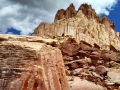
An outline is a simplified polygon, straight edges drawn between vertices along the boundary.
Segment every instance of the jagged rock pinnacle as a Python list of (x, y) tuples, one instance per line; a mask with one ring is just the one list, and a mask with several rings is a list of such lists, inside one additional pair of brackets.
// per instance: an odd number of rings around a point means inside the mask
[(68, 19), (72, 17), (76, 16), (76, 11), (74, 6), (72, 2), (66, 10), (62, 9), (58, 10), (55, 16), (55, 17), (54, 21), (59, 20), (64, 18)]
[[(106, 28), (110, 26), (111, 28), (115, 29), (115, 24), (108, 19), (107, 17), (105, 18), (103, 18), (96, 14), (95, 10), (93, 9), (91, 5), (86, 4), (86, 3), (81, 5), (78, 10), (78, 11), (75, 10), (75, 6), (73, 4), (72, 2), (66, 10), (62, 9), (58, 10), (55, 16), (54, 22), (55, 21), (60, 20), (64, 18), (68, 19), (76, 16), (79, 10), (81, 10), (84, 15), (89, 19), (96, 19), (97, 22), (104, 24)], [(106, 22), (108, 23), (105, 23)]]

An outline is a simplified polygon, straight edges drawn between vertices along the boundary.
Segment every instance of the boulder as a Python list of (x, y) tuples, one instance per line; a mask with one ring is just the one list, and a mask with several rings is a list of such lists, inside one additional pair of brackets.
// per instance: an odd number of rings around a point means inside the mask
[(69, 39), (62, 43), (61, 44), (59, 47), (63, 55), (73, 56), (73, 55), (77, 54), (80, 48), (79, 44), (77, 44), (75, 40), (71, 38), (67, 38)]
[(98, 60), (100, 56), (101, 55), (97, 52), (92, 52), (90, 56), (91, 59), (94, 60)]
[(86, 57), (83, 59), (75, 60), (63, 63), (65, 64), (65, 65), (70, 67), (70, 69), (75, 69), (79, 67), (84, 68), (84, 67), (88, 68), (88, 64), (91, 63), (91, 59)]
[(63, 60), (66, 61), (72, 61), (73, 59), (74, 58), (67, 55), (63, 55)]
[(102, 50), (100, 56), (100, 57), (104, 59), (105, 63), (109, 63), (108, 62), (110, 63), (112, 61), (119, 63), (120, 61), (120, 53), (118, 51), (116, 52), (106, 50), (108, 51), (104, 50)]
[(109, 61), (111, 62), (107, 62), (105, 65), (108, 67), (119, 67), (119, 63), (117, 63), (114, 61)]
[(119, 74), (113, 71), (109, 71), (107, 74), (107, 77), (113, 80), (115, 80), (113, 79), (119, 75)]
[(120, 71), (119, 73), (114, 71), (111, 71), (107, 73), (108, 78), (109, 76), (110, 82), (108, 83), (112, 83), (115, 84), (120, 85)]
[(74, 76), (75, 76), (79, 75), (81, 70), (83, 69), (81, 68), (76, 68), (78, 69), (74, 69), (72, 72)]
[(37, 37), (39, 38), (32, 36), (25, 36), (7, 35), (1, 35), (0, 33), (0, 37), (2, 41), (0, 43), (0, 65), (0, 90), (42, 90), (69, 90), (68, 82), (67, 81), (64, 66), (61, 51), (57, 48), (51, 46), (44, 43), (42, 42), (49, 42), (49, 40), (41, 39), (43, 38)]
[(86, 51), (82, 50), (79, 50), (78, 54), (77, 54), (81, 59), (85, 57), (85, 56), (89, 57), (90, 55), (90, 53)]
[(105, 88), (101, 87), (103, 86), (97, 85), (95, 84), (86, 80), (82, 80), (78, 77), (74, 76), (75, 77), (68, 77), (68, 81), (70, 88), (70, 90), (105, 90)]
[(105, 66), (101, 65), (100, 65), (96, 67), (95, 72), (100, 75), (105, 75), (106, 77), (108, 70)]
[(81, 41), (80, 44), (80, 48), (85, 51), (93, 51), (92, 45), (91, 45), (88, 43), (84, 41)]

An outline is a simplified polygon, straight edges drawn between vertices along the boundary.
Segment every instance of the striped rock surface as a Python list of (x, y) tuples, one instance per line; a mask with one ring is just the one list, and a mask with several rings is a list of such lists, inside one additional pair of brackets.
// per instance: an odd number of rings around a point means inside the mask
[(69, 90), (68, 82), (67, 81), (65, 72), (64, 67), (61, 51), (55, 47), (45, 44), (47, 42), (51, 43), (53, 41), (51, 40), (45, 41), (45, 40), (39, 37), (27, 36), (6, 35), (2, 35), (1, 33), (0, 38), (0, 90)]

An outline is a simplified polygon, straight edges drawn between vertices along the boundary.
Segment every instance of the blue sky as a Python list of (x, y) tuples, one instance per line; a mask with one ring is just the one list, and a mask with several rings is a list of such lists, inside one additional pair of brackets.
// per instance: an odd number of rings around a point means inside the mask
[(54, 21), (54, 17), (58, 9), (62, 9), (61, 8), (65, 9), (71, 4), (69, 3), (73, 3), (76, 9), (77, 10), (82, 3), (87, 3), (92, 5), (92, 6), (99, 15), (110, 17), (108, 18), (115, 23), (116, 27), (116, 29), (115, 30), (120, 32), (120, 27), (119, 23), (120, 19), (119, 20), (120, 12), (120, 0), (73, 0), (55, 0), (57, 1), (51, 0), (0, 0), (0, 33), (3, 34), (12, 34), (31, 35), (34, 31), (35, 28), (42, 22), (46, 22), (51, 23)]
[(115, 6), (111, 12), (110, 10), (110, 13), (108, 17), (110, 20), (114, 22), (116, 26), (115, 30), (118, 32), (120, 32), (120, 0), (119, 0), (117, 4)]

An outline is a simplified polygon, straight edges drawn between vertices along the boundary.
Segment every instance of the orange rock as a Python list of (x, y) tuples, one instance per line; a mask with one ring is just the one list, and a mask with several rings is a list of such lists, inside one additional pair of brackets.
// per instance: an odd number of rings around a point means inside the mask
[[(75, 42), (74, 39), (71, 38), (71, 41), (70, 38), (68, 38), (68, 40), (62, 43), (59, 47), (62, 53), (68, 55), (68, 56), (72, 56), (78, 53), (79, 49), (80, 49), (80, 45)], [(72, 40), (73, 40), (73, 41), (72, 42)]]
[(91, 19), (89, 18), (95, 19), (93, 18), (97, 18), (97, 15), (94, 9), (92, 9), (91, 5), (86, 4), (83, 4), (79, 7), (78, 11), (81, 10), (82, 10), (83, 14), (88, 18)]
[(70, 6), (65, 10), (63, 9), (58, 10), (55, 16), (54, 22), (55, 21), (60, 20), (64, 18), (68, 19), (76, 16), (76, 11), (74, 6), (71, 2)]
[(103, 17), (98, 16), (94, 10), (95, 9), (92, 9), (91, 5), (86, 4), (82, 4), (78, 10), (77, 12), (73, 4), (69, 4), (71, 5), (65, 10), (64, 9), (58, 10), (58, 11), (55, 16), (54, 22), (51, 24), (46, 23), (42, 23), (36, 28), (34, 33), (33, 35), (39, 36), (47, 38), (55, 38), (59, 40), (58, 36), (59, 37), (63, 37), (70, 36), (74, 38), (78, 42), (76, 43), (80, 43), (80, 41), (84, 41), (92, 45), (93, 47), (95, 44), (100, 47), (98, 47), (95, 49), (100, 48), (102, 50), (110, 50), (111, 48), (111, 44), (116, 50), (120, 50), (120, 40), (119, 33), (115, 32), (114, 27), (115, 29), (115, 27), (114, 23), (107, 18), (106, 17), (102, 18)]
[(115, 24), (106, 17), (104, 17), (101, 22), (101, 23), (105, 25), (106, 30), (108, 30), (109, 27), (112, 27), (110, 28), (115, 29)]
[(45, 44), (45, 42), (51, 42), (51, 41), (43, 39), (39, 37), (29, 36), (25, 36), (7, 35), (0, 35), (0, 38), (2, 38), (2, 40), (0, 43), (0, 85), (0, 89), (3, 90), (69, 90), (68, 82), (67, 81), (64, 66), (61, 51), (58, 49), (49, 45)]
[(102, 75), (106, 74), (107, 76), (108, 69), (104, 66), (100, 65), (96, 67), (95, 72), (100, 75)]

